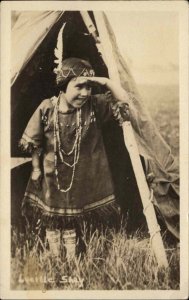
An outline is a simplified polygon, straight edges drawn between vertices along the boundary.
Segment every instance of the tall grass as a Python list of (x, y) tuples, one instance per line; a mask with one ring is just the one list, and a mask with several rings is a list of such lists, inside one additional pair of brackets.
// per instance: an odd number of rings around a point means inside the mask
[(46, 245), (46, 241), (41, 239), (40, 235), (33, 236), (19, 236), (14, 230), (12, 245), (12, 274), (11, 289), (35, 289), (39, 290), (54, 289), (76, 289), (99, 290), (103, 289), (112, 290), (118, 289), (122, 290), (137, 289), (179, 289), (179, 249), (166, 247), (169, 264), (168, 270), (158, 269), (157, 264), (152, 252), (150, 245), (150, 240), (146, 238), (141, 239), (140, 234), (137, 233), (132, 236), (128, 237), (126, 233), (126, 228), (122, 223), (119, 229), (106, 228), (103, 232), (99, 229), (91, 230), (83, 223), (82, 230), (82, 241), (86, 247), (85, 253), (78, 251), (77, 256), (71, 260), (67, 260), (64, 251), (63, 246), (59, 257), (53, 257), (51, 253)]

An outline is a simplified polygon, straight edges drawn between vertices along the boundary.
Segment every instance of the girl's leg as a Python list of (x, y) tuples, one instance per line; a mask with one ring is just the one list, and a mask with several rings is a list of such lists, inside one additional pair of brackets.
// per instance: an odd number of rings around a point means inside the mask
[(49, 247), (50, 251), (53, 256), (60, 256), (61, 237), (61, 233), (59, 229), (48, 229), (47, 227), (46, 232), (46, 238), (49, 245)]
[(46, 239), (48, 243), (50, 251), (53, 257), (54, 256), (60, 256), (61, 244), (61, 232), (59, 228), (56, 220), (52, 218), (52, 219), (49, 220), (48, 226), (46, 226)]
[[(49, 225), (46, 229), (46, 238), (49, 245), (50, 251), (53, 256), (60, 256), (61, 246), (61, 241), (63, 244), (63, 256), (64, 254), (64, 249), (65, 251), (65, 256), (69, 259), (73, 258), (76, 254), (76, 229), (75, 222), (72, 221), (70, 222), (64, 220), (54, 218), (50, 220), (48, 225)], [(61, 240), (62, 237), (62, 242)]]
[(66, 251), (66, 255), (67, 259), (71, 259), (75, 257), (76, 253), (76, 229), (74, 228), (70, 228), (72, 229), (67, 229), (63, 230), (62, 234), (63, 244)]
[(71, 259), (75, 257), (76, 253), (77, 236), (76, 229), (76, 222), (73, 220), (70, 221), (65, 223), (64, 222), (62, 233), (62, 240), (63, 244), (66, 254), (67, 259)]

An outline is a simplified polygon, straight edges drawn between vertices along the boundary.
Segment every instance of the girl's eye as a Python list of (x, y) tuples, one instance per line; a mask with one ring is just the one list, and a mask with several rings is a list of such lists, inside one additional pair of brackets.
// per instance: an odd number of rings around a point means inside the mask
[(82, 88), (79, 86), (75, 86), (75, 90), (78, 91), (80, 91)]
[(75, 87), (78, 91), (79, 90), (83, 87), (82, 86), (78, 84), (79, 85), (75, 85)]
[(87, 90), (88, 91), (89, 91), (91, 90), (91, 86), (87, 85), (83, 86), (84, 85), (76, 85), (76, 88), (78, 91), (83, 89), (83, 88)]

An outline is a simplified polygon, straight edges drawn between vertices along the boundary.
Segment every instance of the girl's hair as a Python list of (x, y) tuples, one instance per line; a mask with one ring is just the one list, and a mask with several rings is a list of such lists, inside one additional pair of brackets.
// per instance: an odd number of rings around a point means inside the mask
[(57, 84), (57, 86), (59, 89), (59, 90), (64, 92), (65, 93), (67, 89), (67, 87), (71, 79), (75, 77), (71, 77), (71, 76), (67, 78), (60, 84)]
[(83, 76), (87, 77), (88, 76), (94, 76), (94, 70), (93, 70), (91, 65), (88, 61), (78, 58), (70, 58), (63, 60), (61, 70), (57, 70), (56, 83), (58, 88), (64, 92), (66, 91), (67, 87), (68, 84), (71, 79), (75, 77)]

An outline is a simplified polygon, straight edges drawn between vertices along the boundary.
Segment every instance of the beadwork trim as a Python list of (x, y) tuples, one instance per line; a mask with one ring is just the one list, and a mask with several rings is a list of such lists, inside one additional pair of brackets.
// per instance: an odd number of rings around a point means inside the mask
[(63, 215), (68, 216), (76, 216), (93, 210), (112, 203), (115, 201), (115, 196), (116, 195), (112, 194), (98, 201), (94, 202), (90, 204), (84, 205), (84, 207), (82, 208), (53, 208), (46, 205), (39, 197), (32, 193), (28, 192), (26, 192), (24, 197), (28, 197), (29, 201), (31, 204), (36, 205), (41, 208), (45, 210), (48, 213)]
[(21, 139), (18, 144), (19, 148), (21, 149), (21, 151), (30, 153), (30, 154), (34, 152), (34, 151), (38, 151), (37, 152), (40, 156), (42, 152), (42, 148), (39, 143), (37, 144), (35, 140), (31, 139), (26, 133), (24, 133)]
[(120, 102), (122, 101), (115, 101), (117, 102), (113, 102), (109, 105), (111, 105), (111, 107), (113, 114), (114, 118), (118, 121), (120, 126), (122, 126), (122, 125), (124, 121), (128, 121), (130, 119), (129, 112), (129, 107), (128, 103)]
[(59, 81), (61, 78), (64, 79), (68, 78), (69, 77), (81, 77), (79, 76), (91, 77), (95, 76), (95, 73), (93, 69), (89, 69), (85, 67), (86, 68), (81, 68), (76, 70), (78, 71), (76, 73), (73, 68), (69, 68), (65, 70), (61, 70), (57, 68), (54, 69), (54, 74), (55, 72), (58, 76)]
[[(55, 169), (55, 173), (57, 185), (58, 190), (59, 190), (64, 193), (69, 191), (72, 187), (74, 178), (76, 165), (78, 162), (80, 154), (81, 136), (82, 127), (81, 124), (81, 109), (77, 109), (76, 116), (76, 138), (72, 148), (69, 152), (66, 153), (61, 144), (60, 136), (59, 132), (60, 132), (58, 115), (60, 98), (58, 98), (57, 102), (54, 109), (54, 153)], [(67, 188), (61, 188), (60, 185), (59, 181), (57, 164), (58, 158), (58, 154), (62, 163), (71, 168), (72, 168), (72, 174), (71, 178), (70, 183)], [(68, 156), (72, 155), (73, 153), (73, 163), (71, 164), (65, 161), (64, 155)]]

